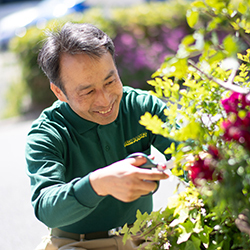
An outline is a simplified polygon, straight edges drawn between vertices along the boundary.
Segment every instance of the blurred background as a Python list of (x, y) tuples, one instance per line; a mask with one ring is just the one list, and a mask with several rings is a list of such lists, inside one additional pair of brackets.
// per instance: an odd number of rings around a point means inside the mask
[(121, 1), (109, 0), (105, 1), (97, 0), (61, 0), (19, 1), (0, 0), (0, 64), (1, 68), (0, 81), (1, 96), (0, 101), (1, 109), (0, 116), (6, 118), (25, 114), (35, 110), (40, 110), (52, 103), (56, 99), (49, 88), (48, 81), (36, 63), (38, 52), (42, 45), (41, 41), (45, 38), (44, 29), (54, 29), (57, 25), (62, 26), (66, 21), (92, 23), (107, 33), (114, 41), (116, 48), (116, 62), (123, 84), (144, 89), (153, 89), (147, 82), (163, 62), (166, 56), (175, 54), (181, 41), (191, 30), (186, 22), (186, 10), (191, 2), (185, 1), (166, 1), (132, 0)]
[[(120, 1), (114, 0), (88, 0), (84, 1), (76, 0), (56, 0), (20, 1), (0, 0), (0, 150), (1, 154), (0, 161), (1, 178), (0, 187), (0, 221), (1, 225), (0, 232), (0, 244), (3, 249), (14, 250), (32, 250), (48, 232), (47, 228), (34, 217), (30, 201), (30, 193), (29, 180), (25, 172), (25, 162), (24, 155), (25, 139), (32, 121), (36, 118), (41, 110), (50, 105), (55, 99), (49, 88), (49, 82), (38, 67), (36, 61), (37, 55), (44, 37), (44, 29), (54, 29), (57, 25), (63, 25), (66, 21), (92, 23), (105, 31), (114, 41), (116, 48), (116, 62), (122, 80), (125, 85), (146, 89), (153, 89), (147, 82), (168, 56), (175, 54), (182, 38), (191, 32), (186, 22), (186, 10), (191, 2), (185, 1), (161, 1), (127, 0)], [(171, 178), (161, 183), (159, 191), (154, 196), (155, 210), (167, 205), (167, 198), (174, 193), (177, 182), (175, 178)], [(163, 160), (162, 155), (154, 151), (159, 161)]]

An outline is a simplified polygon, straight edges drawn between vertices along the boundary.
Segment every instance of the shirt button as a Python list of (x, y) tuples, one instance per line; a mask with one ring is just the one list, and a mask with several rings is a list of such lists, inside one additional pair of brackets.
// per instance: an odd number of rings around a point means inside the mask
[(106, 145), (105, 148), (106, 151), (109, 151), (110, 150), (110, 146), (108, 145)]

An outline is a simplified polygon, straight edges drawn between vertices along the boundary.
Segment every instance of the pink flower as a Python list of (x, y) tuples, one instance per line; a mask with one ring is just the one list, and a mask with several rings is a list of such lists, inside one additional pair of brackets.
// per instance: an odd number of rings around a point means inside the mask
[[(224, 136), (225, 140), (229, 141), (234, 140), (241, 144), (245, 145), (248, 150), (250, 150), (250, 114), (249, 110), (250, 104), (250, 94), (244, 95), (239, 93), (233, 92), (229, 98), (222, 100), (222, 104), (225, 110), (229, 115), (229, 119), (228, 120), (223, 122), (222, 125), (223, 130), (224, 128)], [(240, 114), (239, 112), (244, 112)]]
[(228, 113), (232, 112), (233, 113), (238, 113), (238, 112), (240, 109), (243, 110), (248, 106), (249, 108), (250, 104), (250, 94), (248, 94), (246, 95), (235, 92), (233, 92), (230, 97), (221, 101), (222, 104), (226, 112)]

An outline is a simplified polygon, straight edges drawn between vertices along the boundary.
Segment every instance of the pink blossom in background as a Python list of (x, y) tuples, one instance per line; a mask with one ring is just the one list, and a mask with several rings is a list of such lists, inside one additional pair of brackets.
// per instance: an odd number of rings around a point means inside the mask
[(228, 119), (227, 120), (222, 122), (222, 125), (221, 125), (224, 130), (224, 138), (229, 141), (234, 140), (241, 144), (245, 145), (247, 149), (250, 149), (250, 95), (248, 94), (246, 95), (235, 92), (233, 92), (230, 97), (223, 100), (222, 99), (222, 104), (225, 110), (228, 115)]

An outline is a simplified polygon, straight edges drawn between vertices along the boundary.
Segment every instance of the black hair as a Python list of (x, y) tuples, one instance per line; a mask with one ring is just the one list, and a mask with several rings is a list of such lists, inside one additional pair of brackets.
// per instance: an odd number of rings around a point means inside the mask
[(77, 54), (86, 54), (91, 57), (99, 58), (105, 53), (109, 52), (114, 59), (115, 50), (114, 45), (110, 37), (105, 33), (93, 25), (84, 23), (82, 24), (69, 22), (64, 25), (61, 30), (54, 31), (47, 34), (47, 38), (38, 56), (38, 63), (50, 81), (60, 88), (66, 96), (64, 85), (61, 80), (60, 75), (60, 58), (63, 53), (67, 53), (72, 55)]

